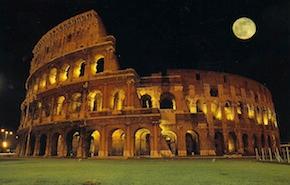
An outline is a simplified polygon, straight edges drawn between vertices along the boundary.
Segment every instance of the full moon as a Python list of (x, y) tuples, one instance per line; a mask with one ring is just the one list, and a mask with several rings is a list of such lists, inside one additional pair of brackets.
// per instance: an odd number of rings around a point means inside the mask
[(232, 28), (234, 35), (238, 38), (242, 40), (246, 40), (251, 38), (256, 32), (256, 26), (254, 22), (249, 18), (245, 17), (240, 17), (242, 18), (237, 19), (233, 24)]

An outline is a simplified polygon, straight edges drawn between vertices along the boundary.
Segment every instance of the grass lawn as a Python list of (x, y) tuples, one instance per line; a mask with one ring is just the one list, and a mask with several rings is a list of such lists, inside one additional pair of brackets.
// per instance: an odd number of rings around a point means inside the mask
[(264, 163), (248, 160), (223, 160), (219, 159), (214, 162), (211, 160), (152, 160), (148, 159), (134, 160), (89, 160), (61, 159), (26, 159), (8, 160), (0, 159), (0, 185), (82, 185), (88, 181), (98, 185), (259, 185), (290, 185), (290, 165)]

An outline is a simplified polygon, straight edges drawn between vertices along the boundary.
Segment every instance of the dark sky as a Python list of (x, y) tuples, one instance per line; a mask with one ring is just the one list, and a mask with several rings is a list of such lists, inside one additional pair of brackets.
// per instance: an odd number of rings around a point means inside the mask
[[(282, 138), (282, 141), (290, 140), (290, 48), (290, 3), (282, 0), (160, 0), (131, 1), (115, 0), (34, 0), (16, 1), (0, 0), (0, 54), (1, 58), (0, 65), (0, 126), (16, 129), (19, 123), (20, 111), (20, 104), (25, 96), (24, 84), (28, 74), (30, 61), (32, 56), (31, 51), (40, 37), (57, 24), (70, 17), (87, 10), (94, 9), (101, 17), (107, 29), (108, 33), (115, 36), (117, 40), (117, 53), (122, 68), (130, 67), (135, 69), (141, 75), (161, 71), (167, 68), (192, 68), (227, 72), (239, 74), (256, 80), (262, 83), (272, 91)], [(253, 19), (257, 26), (257, 33), (253, 38), (247, 41), (241, 41), (235, 38), (231, 30), (232, 23), (238, 18), (244, 16)]]

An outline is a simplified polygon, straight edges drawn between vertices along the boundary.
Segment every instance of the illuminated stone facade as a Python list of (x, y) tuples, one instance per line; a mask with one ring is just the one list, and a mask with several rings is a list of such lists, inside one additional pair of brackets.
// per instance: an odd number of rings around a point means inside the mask
[(30, 74), (26, 82), (27, 94), (21, 106), (22, 113), (21, 122), (18, 132), (19, 140), (17, 151), (20, 156), (97, 157), (119, 156), (130, 157), (138, 156), (165, 157), (201, 155), (213, 155), (236, 154), (250, 155), (254, 153), (254, 148), (270, 147), (275, 148), (279, 143), (279, 134), (273, 102), (269, 90), (257, 82), (237, 75), (197, 70), (169, 70), (166, 75), (160, 73), (145, 77), (139, 77), (134, 69), (120, 69), (115, 54), (115, 38), (107, 34), (101, 20), (94, 11), (89, 11), (71, 18), (58, 25), (43, 36), (34, 48)]

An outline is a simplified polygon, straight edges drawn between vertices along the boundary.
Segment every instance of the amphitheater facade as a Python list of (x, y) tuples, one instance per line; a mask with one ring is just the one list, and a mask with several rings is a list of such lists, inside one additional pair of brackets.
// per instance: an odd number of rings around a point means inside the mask
[(129, 157), (139, 156), (158, 157), (223, 155), (230, 154), (253, 155), (255, 148), (276, 148), (279, 144), (279, 132), (273, 103), (270, 91), (260, 83), (237, 75), (231, 74), (189, 69), (183, 70), (168, 70), (166, 74), (157, 73), (150, 76), (140, 77), (134, 69), (120, 69), (115, 53), (115, 38), (107, 34), (100, 18), (95, 11), (89, 11), (64, 21), (46, 33), (34, 47), (30, 71), (26, 84), (27, 94), (21, 106), (22, 115), (18, 132), (19, 141), (17, 149), (18, 156), (96, 157), (120, 156)]

